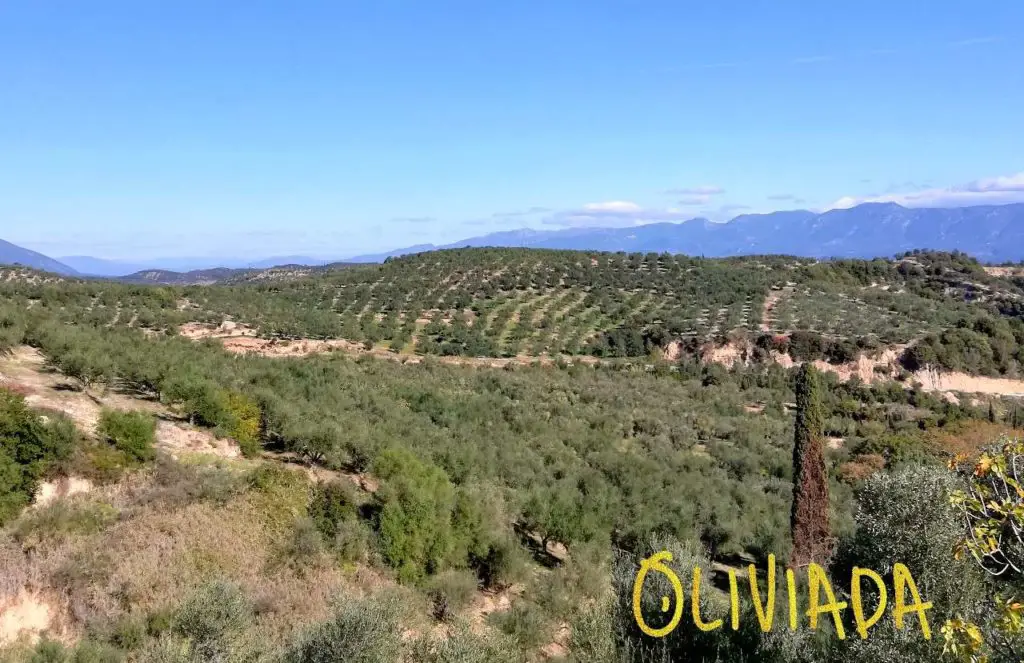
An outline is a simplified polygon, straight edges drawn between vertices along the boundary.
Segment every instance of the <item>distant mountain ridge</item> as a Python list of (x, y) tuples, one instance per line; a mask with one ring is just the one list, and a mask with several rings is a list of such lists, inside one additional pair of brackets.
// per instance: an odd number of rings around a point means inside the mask
[(331, 261), (307, 256), (276, 256), (255, 260), (247, 258), (189, 257), (165, 258), (141, 261), (126, 261), (105, 259), (88, 256), (65, 256), (59, 260), (84, 275), (107, 277), (121, 277), (134, 275), (141, 272), (160, 271), (184, 273), (216, 269), (233, 269), (237, 270), (260, 269), (289, 264), (316, 265), (326, 264)]
[(29, 250), (0, 239), (0, 264), (18, 264), (35, 269), (69, 276), (78, 275), (77, 271), (70, 266), (37, 252)]
[(906, 208), (894, 203), (866, 203), (847, 209), (838, 209), (820, 213), (804, 210), (742, 215), (722, 224), (699, 218), (679, 223), (660, 223), (614, 228), (577, 228), (546, 231), (529, 229), (494, 233), (442, 245), (420, 245), (381, 254), (358, 256), (350, 260), (357, 262), (378, 262), (390, 257), (437, 249), (487, 246), (639, 252), (664, 252), (717, 257), (757, 254), (782, 254), (816, 258), (869, 258), (890, 256), (914, 249), (961, 250), (987, 262), (1018, 261), (1024, 259), (1024, 203), (956, 208)]
[[(171, 272), (186, 273), (219, 269), (252, 270), (284, 265), (321, 266), (335, 262), (356, 263), (380, 262), (388, 258), (440, 249), (470, 247), (518, 247), (618, 252), (662, 252), (721, 257), (756, 254), (781, 254), (815, 258), (863, 258), (886, 257), (915, 249), (966, 252), (985, 262), (1024, 261), (1024, 203), (954, 208), (906, 208), (894, 203), (867, 203), (853, 207), (822, 212), (798, 210), (742, 215), (722, 224), (699, 218), (679, 223), (657, 223), (627, 227), (573, 228), (552, 230), (524, 229), (498, 232), (441, 245), (421, 244), (387, 252), (330, 260), (301, 256), (281, 256), (255, 260), (251, 258), (171, 258), (136, 262), (104, 260), (81, 255), (56, 260), (0, 240), (0, 264), (16, 263), (64, 275), (84, 275), (125, 278), (139, 282), (152, 280), (138, 275), (142, 272)], [(154, 277), (159, 281), (178, 282), (180, 277), (168, 273)], [(184, 278), (206, 280), (204, 273)]]

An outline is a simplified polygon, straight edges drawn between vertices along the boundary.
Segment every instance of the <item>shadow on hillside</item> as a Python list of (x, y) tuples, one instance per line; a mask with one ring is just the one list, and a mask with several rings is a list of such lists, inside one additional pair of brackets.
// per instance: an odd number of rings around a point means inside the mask
[(513, 527), (523, 546), (529, 551), (536, 562), (548, 568), (558, 568), (565, 560), (562, 556), (554, 554), (549, 548), (545, 546), (541, 537), (535, 533), (529, 530), (521, 523), (515, 523)]

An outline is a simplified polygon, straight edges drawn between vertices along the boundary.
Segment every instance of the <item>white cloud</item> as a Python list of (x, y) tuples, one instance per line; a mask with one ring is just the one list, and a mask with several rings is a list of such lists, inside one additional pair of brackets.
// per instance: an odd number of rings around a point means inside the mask
[(720, 195), (726, 192), (723, 187), (713, 185), (700, 185), (698, 186), (668, 189), (663, 193), (670, 195), (680, 195), (709, 196)]
[(693, 217), (692, 213), (676, 208), (646, 208), (636, 203), (628, 201), (610, 201), (586, 204), (577, 209), (559, 211), (543, 220), (543, 224), (567, 227), (618, 227), (640, 225), (647, 223), (669, 221), (675, 222), (688, 220)]
[(643, 210), (640, 206), (635, 203), (627, 201), (611, 201), (607, 202), (584, 204), (583, 211), (601, 214), (609, 213), (618, 214), (631, 214)]
[(929, 188), (913, 191), (888, 193), (883, 195), (859, 197), (853, 196), (844, 196), (830, 205), (827, 209), (844, 209), (868, 202), (892, 202), (907, 207), (960, 207), (990, 204), (1004, 204), (1024, 202), (1024, 171), (1011, 175), (980, 179), (961, 185), (943, 188)]

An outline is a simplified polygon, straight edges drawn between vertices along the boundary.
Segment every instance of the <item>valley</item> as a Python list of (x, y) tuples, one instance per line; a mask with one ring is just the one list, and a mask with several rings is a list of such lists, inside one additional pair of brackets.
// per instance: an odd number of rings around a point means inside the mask
[[(1016, 272), (992, 271), (964, 254), (920, 252), (889, 260), (823, 262), (786, 257), (697, 259), (678, 256), (504, 249), (456, 250), (393, 259), (382, 265), (265, 270), (202, 286), (117, 283), (7, 268), (0, 279), (0, 431), (10, 480), (0, 504), (0, 558), (8, 572), (0, 593), (0, 652), (14, 660), (46, 648), (106, 657), (103, 661), (194, 660), (203, 646), (230, 660), (300, 661), (307, 647), (351, 646), (346, 655), (400, 656), (402, 661), (591, 660), (596, 647), (615, 652), (644, 642), (619, 605), (641, 559), (662, 548), (709, 570), (708, 611), (720, 610), (729, 572), (788, 555), (798, 366), (814, 366), (821, 382), (821, 440), (828, 471), (832, 528), (844, 551), (882, 570), (886, 562), (859, 548), (869, 494), (912, 472), (941, 472), (954, 454), (974, 454), (1024, 426), (1022, 284)], [(722, 647), (769, 647), (730, 640), (697, 641), (683, 627), (660, 646), (703, 655)], [(944, 580), (911, 560), (913, 574), (936, 588)], [(233, 616), (211, 636), (191, 625), (216, 623), (225, 613)], [(329, 627), (355, 639), (318, 641)]]

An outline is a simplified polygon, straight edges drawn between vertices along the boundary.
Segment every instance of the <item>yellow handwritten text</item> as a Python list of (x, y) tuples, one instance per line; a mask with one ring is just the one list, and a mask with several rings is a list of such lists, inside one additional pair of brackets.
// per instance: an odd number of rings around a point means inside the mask
[[(831, 615), (835, 633), (840, 640), (846, 637), (842, 611), (851, 607), (857, 634), (867, 639), (869, 631), (884, 617), (889, 597), (883, 576), (871, 570), (855, 567), (852, 572), (849, 603), (837, 599), (825, 570), (817, 564), (811, 564), (806, 568), (807, 608), (802, 614), (798, 604), (797, 577), (795, 569), (785, 569), (788, 604), (789, 628), (795, 632), (799, 627), (800, 618), (803, 613), (811, 630), (816, 630), (822, 615)], [(686, 593), (679, 576), (669, 565), (673, 558), (669, 551), (661, 551), (642, 561), (633, 588), (632, 604), (634, 617), (641, 631), (651, 637), (664, 638), (681, 624)], [(893, 568), (892, 578), (895, 600), (892, 612), (896, 627), (903, 630), (907, 615), (917, 615), (924, 639), (931, 639), (931, 633), (926, 614), (933, 604), (923, 600), (909, 569), (904, 564), (896, 563)], [(760, 630), (766, 633), (772, 631), (776, 609), (776, 560), (774, 555), (769, 555), (763, 595), (756, 566), (748, 566), (750, 597)], [(643, 600), (645, 583), (650, 572), (660, 573), (666, 578), (671, 589), (671, 596), (660, 596), (660, 613), (672, 613), (664, 627), (654, 628), (646, 621)], [(707, 632), (722, 628), (726, 620), (702, 615), (701, 592), (702, 569), (694, 567), (690, 595), (692, 621), (699, 630)], [(734, 631), (740, 628), (740, 593), (736, 570), (728, 570), (730, 616), (730, 626)], [(865, 579), (874, 584), (875, 605), (872, 614), (866, 615), (863, 585)]]

